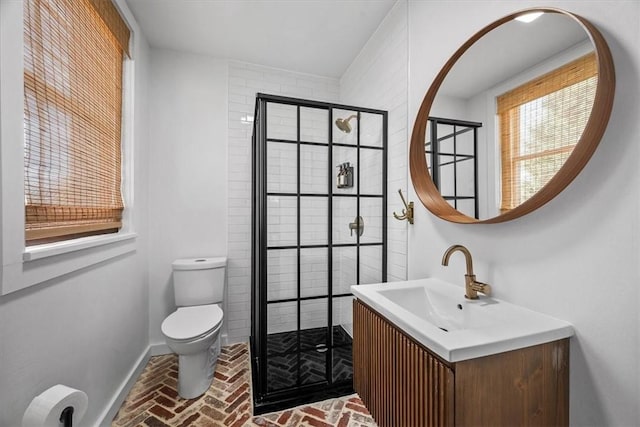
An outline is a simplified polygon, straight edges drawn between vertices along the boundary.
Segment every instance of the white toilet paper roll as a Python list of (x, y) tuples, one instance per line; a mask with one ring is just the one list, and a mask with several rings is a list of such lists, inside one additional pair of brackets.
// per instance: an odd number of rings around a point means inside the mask
[(73, 418), (73, 426), (78, 426), (87, 409), (88, 401), (87, 395), (82, 391), (58, 384), (48, 389), (33, 399), (23, 415), (22, 427), (57, 427), (61, 426), (60, 417), (64, 409), (70, 406), (74, 407)]

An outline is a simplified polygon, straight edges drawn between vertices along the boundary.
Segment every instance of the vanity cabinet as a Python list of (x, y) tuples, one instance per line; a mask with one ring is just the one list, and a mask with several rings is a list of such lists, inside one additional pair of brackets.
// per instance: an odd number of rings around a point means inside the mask
[(360, 300), (353, 301), (353, 333), (354, 387), (380, 427), (455, 426), (567, 426), (569, 421), (569, 339), (564, 339), (511, 351), (457, 362), (447, 362), (418, 343)]

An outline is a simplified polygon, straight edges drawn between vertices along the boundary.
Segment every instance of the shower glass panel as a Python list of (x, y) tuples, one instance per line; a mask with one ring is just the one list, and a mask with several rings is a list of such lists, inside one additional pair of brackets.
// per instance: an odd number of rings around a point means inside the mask
[(254, 406), (254, 412), (258, 414), (353, 392), (352, 333), (352, 285), (386, 281), (387, 234), (386, 223), (387, 189), (387, 115), (386, 111), (261, 94), (256, 97), (252, 160), (252, 329), (251, 342)]
[(327, 248), (306, 248), (300, 250), (300, 279), (301, 283), (300, 290), (301, 297), (315, 297), (327, 295), (328, 273), (327, 261), (328, 257)]
[(382, 248), (380, 246), (373, 245), (369, 246), (364, 246), (361, 248), (359, 260), (359, 283), (362, 284), (379, 283), (384, 281), (379, 266), (383, 256)]
[(334, 293), (339, 295), (342, 294), (349, 294), (351, 285), (357, 283), (357, 247), (339, 246), (333, 248), (333, 262), (332, 281)]
[(279, 250), (277, 251), (270, 251), (267, 255), (267, 301), (275, 301), (295, 299), (297, 295), (297, 250)]
[(300, 179), (301, 193), (314, 194), (327, 194), (328, 190), (327, 188), (328, 172), (326, 165), (328, 164), (328, 154), (326, 146), (300, 145)]

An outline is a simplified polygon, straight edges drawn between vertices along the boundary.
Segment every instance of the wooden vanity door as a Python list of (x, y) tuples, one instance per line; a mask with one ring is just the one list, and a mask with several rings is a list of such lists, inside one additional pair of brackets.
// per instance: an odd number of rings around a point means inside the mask
[(569, 426), (569, 338), (548, 343), (475, 359), (455, 363), (456, 380), (455, 389), (456, 406), (455, 410), (456, 424), (463, 426)]
[(354, 387), (380, 427), (461, 426), (511, 427), (516, 426), (569, 426), (569, 338), (548, 343), (455, 363), (445, 362), (415, 342), (373, 310), (358, 300), (354, 300), (354, 335), (353, 339), (354, 363)]
[(428, 427), (454, 426), (454, 373), (450, 367), (407, 337), (394, 326), (358, 300), (354, 300), (353, 306), (354, 326), (353, 346), (354, 368), (354, 387), (380, 427), (407, 427), (430, 426)]

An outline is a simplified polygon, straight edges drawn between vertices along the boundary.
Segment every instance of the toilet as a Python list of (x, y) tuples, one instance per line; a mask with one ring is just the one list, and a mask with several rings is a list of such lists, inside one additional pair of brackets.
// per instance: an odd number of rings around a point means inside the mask
[(224, 294), (226, 257), (179, 259), (172, 263), (175, 301), (177, 309), (162, 322), (161, 329), (169, 348), (179, 356), (178, 377), (178, 393), (182, 398), (191, 399), (202, 395), (211, 385), (218, 356), (220, 352), (220, 333), (223, 322), (223, 313), (221, 306)]

